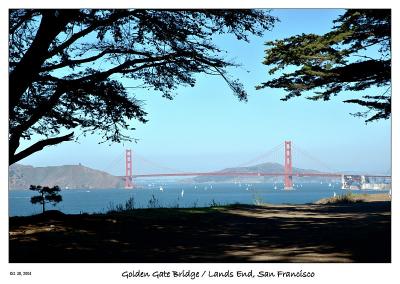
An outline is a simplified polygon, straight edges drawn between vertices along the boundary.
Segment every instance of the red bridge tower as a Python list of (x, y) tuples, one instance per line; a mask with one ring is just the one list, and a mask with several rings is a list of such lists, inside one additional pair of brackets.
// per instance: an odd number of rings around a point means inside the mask
[(284, 188), (285, 190), (289, 190), (293, 189), (292, 174), (293, 176), (292, 161), (292, 146), (291, 141), (284, 141), (285, 145), (284, 149), (285, 153), (284, 173)]
[(127, 149), (126, 152), (126, 168), (125, 183), (125, 187), (126, 189), (130, 189), (133, 188), (132, 171), (132, 151)]

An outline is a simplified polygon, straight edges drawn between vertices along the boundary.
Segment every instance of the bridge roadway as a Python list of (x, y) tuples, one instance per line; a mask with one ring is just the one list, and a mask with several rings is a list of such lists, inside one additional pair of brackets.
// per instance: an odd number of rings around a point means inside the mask
[[(153, 177), (160, 177), (183, 176), (284, 176), (288, 175), (294, 177), (326, 177), (341, 178), (343, 174), (339, 173), (295, 173), (291, 174), (283, 173), (274, 173), (252, 172), (182, 172), (178, 173), (162, 173), (144, 174), (132, 175), (132, 178)], [(391, 176), (379, 175), (359, 174), (361, 175), (370, 177), (381, 178), (391, 178)], [(344, 175), (350, 175), (349, 173)], [(355, 174), (350, 174), (355, 176)]]

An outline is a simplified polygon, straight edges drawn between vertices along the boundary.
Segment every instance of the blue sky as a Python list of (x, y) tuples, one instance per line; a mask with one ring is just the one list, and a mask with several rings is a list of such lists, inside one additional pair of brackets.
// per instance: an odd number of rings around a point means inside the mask
[[(330, 9), (321, 10), (315, 9), (279, 9), (271, 12), (280, 19), (272, 31), (266, 33), (262, 38), (252, 37), (250, 43), (239, 42), (230, 35), (221, 36), (215, 39), (216, 45), (228, 51), (227, 56), (243, 66), (229, 69), (229, 73), (243, 83), (249, 95), (248, 103), (238, 101), (224, 81), (220, 77), (197, 75), (197, 82), (194, 88), (179, 88), (173, 102), (163, 98), (159, 92), (130, 89), (133, 95), (144, 102), (144, 107), (148, 114), (149, 123), (141, 124), (135, 120), (130, 123), (137, 129), (131, 135), (140, 140), (136, 143), (114, 144), (97, 144), (102, 139), (98, 136), (80, 137), (79, 143), (67, 142), (54, 147), (50, 147), (21, 161), (21, 163), (37, 166), (72, 164), (81, 164), (94, 168), (104, 170), (117, 175), (123, 175), (124, 167), (123, 153), (125, 148), (131, 148), (134, 152), (134, 171), (139, 173), (160, 171), (161, 169), (147, 164), (135, 154), (174, 169), (201, 171), (214, 170), (238, 165), (270, 149), (286, 140), (292, 140), (294, 145), (306, 151), (336, 170), (353, 170), (372, 173), (386, 173), (390, 168), (391, 146), (391, 120), (374, 122), (366, 125), (362, 119), (351, 117), (349, 113), (364, 110), (359, 106), (341, 103), (349, 96), (344, 93), (328, 102), (314, 102), (301, 97), (284, 102), (279, 99), (286, 93), (282, 90), (272, 89), (254, 90), (256, 85), (269, 79), (268, 67), (261, 63), (264, 57), (265, 41), (283, 38), (302, 33), (324, 33), (330, 30), (334, 19), (344, 10)], [(295, 152), (293, 159), (294, 166), (314, 168), (324, 170), (310, 160)], [(283, 150), (270, 158), (283, 164)], [(136, 86), (138, 82), (123, 80), (125, 86)]]

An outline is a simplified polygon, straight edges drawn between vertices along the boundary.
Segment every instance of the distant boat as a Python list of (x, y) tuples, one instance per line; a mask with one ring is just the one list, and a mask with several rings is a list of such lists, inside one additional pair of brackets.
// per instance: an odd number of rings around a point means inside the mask
[(89, 193), (91, 191), (87, 190), (85, 191)]
[(277, 190), (277, 186), (275, 184), (274, 189)]
[(246, 188), (247, 192), (249, 190), (247, 186)]
[(336, 197), (336, 192), (334, 192), (333, 195), (333, 197)]
[(182, 189), (181, 193), (181, 197), (185, 196), (184, 195), (184, 190)]
[(163, 192), (163, 190), (164, 190), (162, 186), (160, 186), (159, 190)]
[(330, 183), (327, 185), (330, 187), (333, 185)]
[(214, 188), (212, 187), (214, 186), (210, 185), (210, 189)]

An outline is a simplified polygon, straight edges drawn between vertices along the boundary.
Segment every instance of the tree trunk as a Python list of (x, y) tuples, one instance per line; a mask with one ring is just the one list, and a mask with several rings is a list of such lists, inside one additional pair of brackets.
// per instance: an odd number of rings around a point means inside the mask
[(31, 45), (21, 60), (10, 74), (9, 77), (9, 114), (12, 119), (14, 116), (14, 107), (18, 104), (19, 100), (28, 87), (32, 82), (33, 78), (38, 74), (43, 63), (47, 58), (50, 46), (58, 34), (63, 30), (65, 26), (74, 16), (76, 12), (65, 10), (67, 11), (58, 11), (45, 10), (42, 15), (42, 19), (35, 37)]

